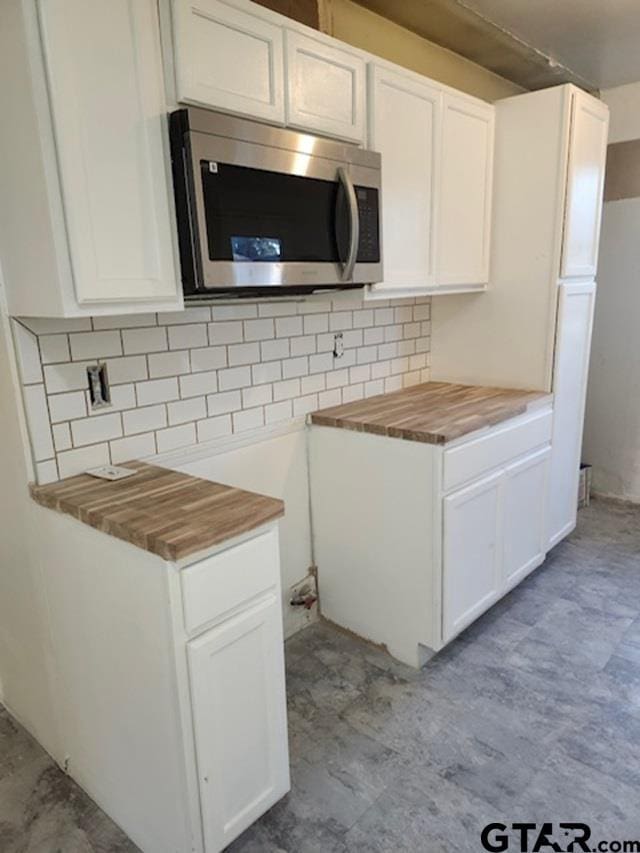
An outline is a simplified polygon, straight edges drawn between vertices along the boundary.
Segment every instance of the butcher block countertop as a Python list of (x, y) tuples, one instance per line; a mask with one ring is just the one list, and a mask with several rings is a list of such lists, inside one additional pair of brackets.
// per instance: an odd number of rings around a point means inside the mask
[(441, 445), (481, 429), (486, 428), (525, 413), (532, 404), (551, 400), (551, 395), (545, 392), (463, 385), (441, 382), (428, 382), (395, 392), (385, 394), (318, 411), (310, 415), (313, 424), (347, 429), (426, 443)]
[(280, 500), (214, 482), (139, 461), (122, 463), (122, 467), (135, 468), (137, 473), (125, 479), (109, 481), (83, 474), (43, 486), (31, 485), (32, 498), (41, 505), (69, 515), (97, 529), (155, 554), (169, 561), (177, 562), (193, 554), (202, 552), (281, 517), (284, 513), (284, 504)]

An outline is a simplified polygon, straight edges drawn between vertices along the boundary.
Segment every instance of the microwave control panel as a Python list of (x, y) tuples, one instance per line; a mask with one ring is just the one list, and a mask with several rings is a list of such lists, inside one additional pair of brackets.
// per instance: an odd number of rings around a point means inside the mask
[(377, 189), (368, 187), (355, 186), (360, 225), (360, 234), (357, 261), (361, 263), (376, 263), (380, 262), (379, 231), (379, 194)]

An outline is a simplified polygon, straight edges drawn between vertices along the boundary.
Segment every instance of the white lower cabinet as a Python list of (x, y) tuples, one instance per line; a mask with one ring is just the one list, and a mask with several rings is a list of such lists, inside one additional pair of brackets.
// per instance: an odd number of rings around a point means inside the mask
[(220, 851), (278, 800), (289, 788), (289, 770), (288, 765), (282, 625), (279, 598), (272, 594), (187, 644), (193, 709), (194, 730), (205, 846), (206, 851)]
[(458, 633), (491, 605), (498, 597), (501, 587), (500, 517), (502, 473), (499, 472), (444, 499), (443, 608), (443, 631), (445, 640)]
[(547, 447), (506, 468), (504, 482), (504, 521), (503, 584), (506, 590), (512, 588), (544, 560), (546, 549), (546, 510), (548, 495), (548, 483), (551, 449)]

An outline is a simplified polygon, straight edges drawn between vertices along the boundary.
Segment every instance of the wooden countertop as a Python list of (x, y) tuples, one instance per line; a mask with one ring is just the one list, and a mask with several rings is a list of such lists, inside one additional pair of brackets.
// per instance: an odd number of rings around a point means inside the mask
[(125, 467), (137, 469), (138, 473), (120, 481), (106, 481), (84, 474), (43, 486), (31, 485), (32, 498), (41, 505), (69, 515), (95, 528), (174, 562), (203, 551), (281, 517), (284, 513), (284, 503), (280, 500), (246, 491), (139, 461), (121, 463)]
[(398, 391), (318, 411), (311, 415), (311, 422), (318, 425), (342, 428), (433, 444), (444, 444), (480, 429), (487, 428), (526, 412), (532, 403), (551, 399), (551, 395), (544, 392), (462, 385), (442, 382), (429, 382)]

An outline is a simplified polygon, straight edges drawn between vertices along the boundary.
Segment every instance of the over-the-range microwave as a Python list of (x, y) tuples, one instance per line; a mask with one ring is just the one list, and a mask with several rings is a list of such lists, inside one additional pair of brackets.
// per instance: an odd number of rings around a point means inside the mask
[(185, 108), (170, 114), (171, 149), (183, 286), (186, 300), (224, 294), (249, 295), (351, 287), (382, 280), (380, 203), (381, 155), (352, 145), (197, 108)]

